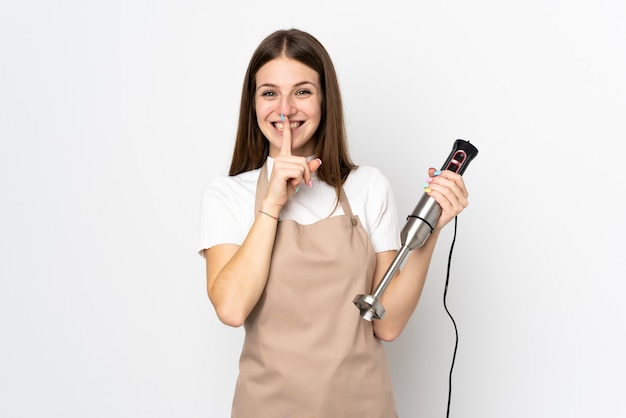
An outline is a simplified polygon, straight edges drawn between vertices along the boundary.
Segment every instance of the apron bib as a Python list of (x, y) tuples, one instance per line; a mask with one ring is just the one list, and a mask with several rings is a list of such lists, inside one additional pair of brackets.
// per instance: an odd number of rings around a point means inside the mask
[[(356, 294), (370, 294), (375, 267), (375, 254), (368, 236), (357, 216), (353, 216), (350, 206), (342, 190), (340, 202), (345, 214), (324, 219), (310, 225), (302, 225), (292, 220), (279, 221), (267, 284), (260, 299), (244, 323), (246, 333), (240, 360), (240, 371), (234, 396), (232, 418), (391, 418), (397, 415), (386, 357), (381, 341), (374, 336), (372, 323), (363, 319), (351, 301)], [(260, 173), (256, 195), (256, 211), (267, 187), (267, 173), (265, 165)]]

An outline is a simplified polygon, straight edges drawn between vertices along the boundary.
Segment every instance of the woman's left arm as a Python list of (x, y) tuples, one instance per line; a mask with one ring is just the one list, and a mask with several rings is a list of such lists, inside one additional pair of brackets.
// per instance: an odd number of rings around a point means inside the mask
[[(416, 307), (422, 291), (430, 263), (440, 231), (446, 225), (468, 206), (468, 194), (462, 176), (446, 169), (440, 173), (431, 167), (429, 171), (428, 186), (425, 191), (435, 199), (442, 208), (442, 212), (436, 227), (422, 247), (414, 249), (409, 253), (404, 268), (392, 279), (381, 298), (381, 302), (387, 311), (382, 320), (374, 320), (374, 333), (383, 341), (393, 341), (399, 336), (408, 322)], [(376, 254), (376, 268), (372, 292), (376, 289), (397, 253), (396, 251), (384, 251)]]

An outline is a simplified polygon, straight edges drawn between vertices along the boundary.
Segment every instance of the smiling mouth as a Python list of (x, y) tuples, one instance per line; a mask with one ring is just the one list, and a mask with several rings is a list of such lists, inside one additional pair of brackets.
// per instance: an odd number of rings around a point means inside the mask
[[(295, 122), (290, 122), (289, 127), (290, 125), (290, 130), (293, 130), (303, 125), (305, 123), (301, 121), (297, 121)], [(284, 128), (284, 126), (282, 122), (274, 122), (273, 125), (278, 131), (282, 132)]]

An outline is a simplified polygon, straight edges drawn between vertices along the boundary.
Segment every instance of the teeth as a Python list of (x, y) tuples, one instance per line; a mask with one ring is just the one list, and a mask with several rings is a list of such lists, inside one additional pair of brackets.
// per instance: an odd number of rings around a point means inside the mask
[[(290, 128), (291, 130), (295, 129), (300, 126), (300, 122), (291, 122), (290, 124)], [(282, 131), (284, 127), (283, 123), (281, 122), (276, 122), (275, 125), (278, 130)]]

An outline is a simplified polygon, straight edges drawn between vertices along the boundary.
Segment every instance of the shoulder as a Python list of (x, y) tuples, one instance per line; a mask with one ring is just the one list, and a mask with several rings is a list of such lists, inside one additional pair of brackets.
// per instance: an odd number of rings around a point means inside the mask
[(229, 176), (223, 175), (215, 177), (206, 185), (202, 195), (202, 210), (208, 212), (217, 213), (221, 210), (238, 216), (249, 211), (254, 208), (256, 189), (260, 169), (253, 170), (234, 176)]
[(370, 166), (359, 166), (351, 172), (344, 186), (350, 189), (358, 188), (361, 192), (372, 191), (383, 192), (385, 195), (391, 188), (389, 181), (382, 171), (376, 167)]
[(241, 195), (248, 195), (255, 192), (260, 169), (256, 169), (233, 176), (221, 175), (215, 177), (209, 181), (204, 190), (204, 196), (207, 197), (212, 196), (228, 200), (233, 197)]
[(382, 179), (386, 180), (386, 178), (382, 171), (378, 168), (373, 166), (364, 165), (360, 165), (353, 169), (348, 178), (365, 179)]
[(359, 166), (351, 172), (344, 185), (345, 192), (349, 200), (355, 202), (357, 207), (361, 205), (363, 210), (369, 212), (376, 210), (385, 210), (389, 203), (394, 204), (393, 190), (389, 181), (380, 169), (372, 166)]

